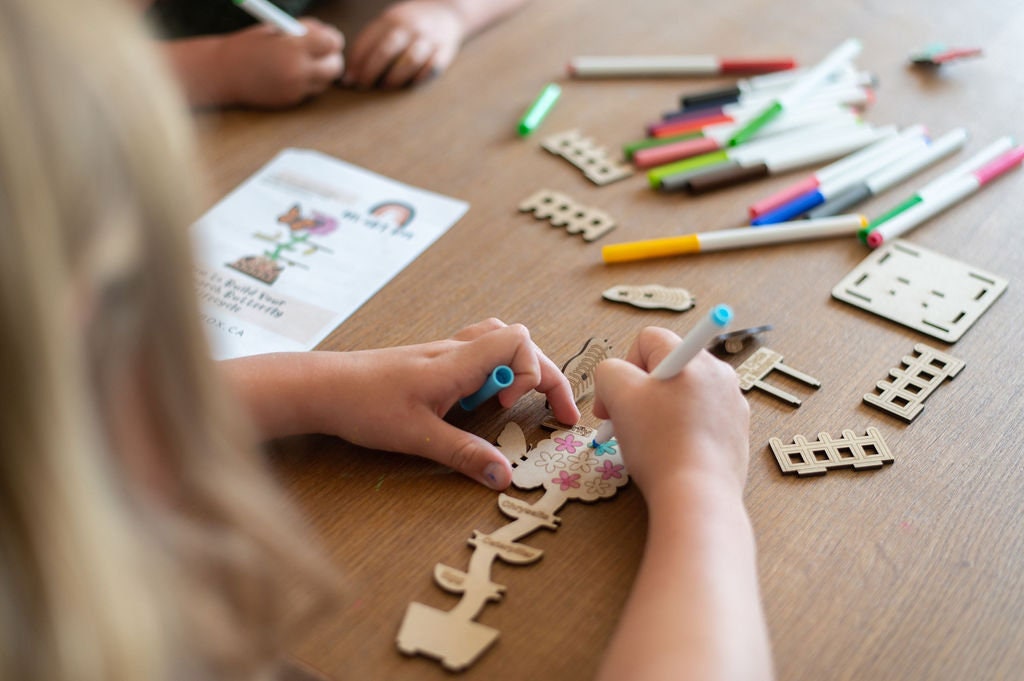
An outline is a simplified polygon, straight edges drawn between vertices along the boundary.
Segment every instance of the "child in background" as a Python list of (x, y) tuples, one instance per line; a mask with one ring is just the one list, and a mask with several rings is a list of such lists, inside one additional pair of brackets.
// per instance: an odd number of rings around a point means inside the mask
[[(512, 365), (517, 380), (499, 396), (506, 407), (534, 388), (546, 395), (558, 419), (572, 423), (578, 416), (567, 381), (519, 326), (488, 320), (437, 343), (350, 353), (286, 353), (213, 364), (201, 332), (191, 273), (186, 227), (196, 216), (192, 142), (185, 112), (148, 41), (118, 0), (6, 0), (0, 4), (0, 233), (0, 365), (8, 395), (0, 422), (0, 678), (29, 681), (249, 681), (266, 678), (295, 629), (293, 581), (302, 578), (317, 600), (337, 580), (310, 549), (312, 543), (263, 466), (251, 431), (270, 437), (304, 431), (329, 433), (372, 448), (427, 455), (499, 490), (509, 483), (509, 464), (493, 446), (442, 421), (456, 399), (474, 391), (497, 363)], [(646, 374), (680, 339), (666, 330), (643, 330), (626, 361), (607, 361), (597, 371), (598, 416), (613, 417), (627, 463), (651, 510), (648, 544), (635, 586), (603, 667), (603, 679), (766, 679), (772, 672), (757, 585), (753, 537), (742, 500), (748, 453), (748, 409), (730, 367), (703, 352), (672, 381), (656, 381)]]
[[(294, 105), (325, 90), (330, 84), (340, 79), (346, 86), (395, 88), (419, 83), (446, 70), (465, 40), (519, 7), (526, 0), (406, 0), (390, 5), (352, 40), (346, 62), (341, 55), (346, 42), (338, 30), (312, 18), (303, 18), (308, 34), (300, 37), (282, 35), (270, 26), (254, 25), (255, 20), (228, 0), (153, 0), (149, 13), (158, 31), (169, 39), (164, 42), (165, 52), (185, 89), (187, 98), (195, 106), (245, 105), (270, 108)], [(276, 4), (293, 15), (301, 14), (312, 4), (311, 0), (277, 0)]]

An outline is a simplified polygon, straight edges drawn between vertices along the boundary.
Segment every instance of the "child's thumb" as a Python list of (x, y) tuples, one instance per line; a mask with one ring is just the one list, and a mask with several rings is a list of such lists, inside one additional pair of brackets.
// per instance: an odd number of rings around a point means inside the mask
[(483, 439), (460, 429), (438, 418), (432, 422), (419, 453), (423, 456), (443, 464), (492, 489), (502, 490), (508, 487), (511, 482), (512, 473), (511, 464), (495, 447)]

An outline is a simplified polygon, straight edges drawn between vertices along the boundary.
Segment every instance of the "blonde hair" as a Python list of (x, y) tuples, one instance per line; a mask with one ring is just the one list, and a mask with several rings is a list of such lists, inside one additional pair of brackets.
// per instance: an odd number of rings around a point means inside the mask
[[(198, 323), (186, 227), (197, 216), (192, 137), (183, 104), (127, 3), (115, 0), (0, 0), (0, 368), (5, 396), (0, 427), (0, 678), (24, 681), (137, 681), (257, 678), (269, 668), (283, 641), (283, 576), (305, 575), (324, 585), (324, 570), (265, 471), (240, 411), (219, 381)], [(144, 434), (138, 441), (122, 437), (125, 431)]]

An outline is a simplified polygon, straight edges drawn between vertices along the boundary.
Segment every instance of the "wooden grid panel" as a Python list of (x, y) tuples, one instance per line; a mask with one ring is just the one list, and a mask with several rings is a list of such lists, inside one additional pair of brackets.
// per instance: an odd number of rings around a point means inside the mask
[(914, 355), (902, 357), (901, 365), (890, 370), (889, 374), (892, 380), (886, 379), (877, 382), (876, 387), (878, 392), (865, 394), (863, 399), (866, 403), (893, 414), (909, 422), (913, 420), (924, 408), (923, 401), (944, 381), (957, 375), (965, 365), (963, 361), (924, 344), (914, 345)]
[(843, 430), (841, 439), (833, 440), (828, 433), (819, 433), (817, 441), (809, 442), (803, 435), (796, 435), (792, 444), (784, 445), (780, 438), (772, 438), (768, 441), (783, 474), (795, 473), (802, 476), (827, 473), (828, 469), (850, 467), (856, 470), (879, 468), (886, 463), (892, 463), (894, 459), (892, 453), (876, 428), (869, 427), (864, 436), (858, 436), (851, 430)]

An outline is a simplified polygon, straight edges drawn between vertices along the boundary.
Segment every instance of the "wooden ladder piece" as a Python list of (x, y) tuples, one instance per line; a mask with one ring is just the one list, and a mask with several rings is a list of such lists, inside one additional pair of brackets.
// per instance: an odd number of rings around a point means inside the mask
[(616, 441), (612, 440), (598, 448), (588, 447), (596, 431), (586, 428), (579, 438), (573, 431), (559, 430), (529, 450), (522, 429), (510, 421), (498, 438), (498, 446), (513, 465), (513, 485), (522, 490), (544, 487), (544, 495), (533, 503), (505, 494), (498, 495), (498, 508), (512, 521), (493, 532), (473, 531), (469, 543), (474, 549), (465, 572), (443, 564), (434, 565), (434, 578), (439, 587), (461, 598), (452, 610), (446, 611), (415, 602), (409, 603), (397, 637), (397, 648), (407, 654), (421, 654), (438, 660), (449, 671), (459, 671), (469, 666), (493, 644), (501, 632), (473, 620), (487, 603), (500, 601), (506, 588), (491, 581), (491, 566), (498, 559), (514, 565), (530, 565), (542, 557), (542, 551), (518, 542), (538, 529), (556, 530), (561, 524), (556, 512), (569, 500), (593, 502), (614, 497), (618, 489), (629, 481)]
[(580, 205), (564, 194), (546, 189), (540, 189), (517, 205), (520, 212), (532, 212), (536, 218), (548, 220), (553, 226), (566, 228), (569, 234), (580, 234), (585, 241), (593, 241), (607, 234), (615, 228), (616, 223), (610, 215), (601, 210)]
[(965, 365), (963, 361), (924, 344), (919, 343), (914, 346), (914, 354), (902, 358), (901, 365), (889, 370), (891, 379), (879, 380), (876, 385), (876, 392), (865, 394), (863, 398), (864, 402), (910, 422), (924, 409), (923, 401), (944, 381), (957, 375)]
[(597, 145), (592, 138), (583, 137), (577, 128), (546, 137), (540, 144), (543, 148), (553, 154), (563, 157), (583, 172), (586, 178), (598, 185), (605, 185), (631, 176), (634, 171), (630, 164), (612, 162), (606, 149)]
[(780, 438), (770, 438), (769, 444), (783, 474), (795, 473), (801, 476), (823, 474), (833, 468), (851, 467), (855, 470), (878, 468), (894, 461), (892, 453), (876, 428), (870, 426), (866, 431), (866, 435), (858, 436), (851, 430), (843, 430), (841, 439), (833, 440), (828, 433), (819, 433), (817, 441), (809, 442), (803, 435), (795, 435), (793, 444), (785, 445)]
[(741, 389), (745, 392), (755, 387), (779, 398), (795, 406), (800, 406), (801, 401), (796, 397), (763, 381), (766, 376), (773, 371), (778, 371), (815, 388), (820, 387), (821, 383), (816, 379), (782, 363), (783, 355), (763, 346), (741, 364), (737, 371), (739, 377)]

